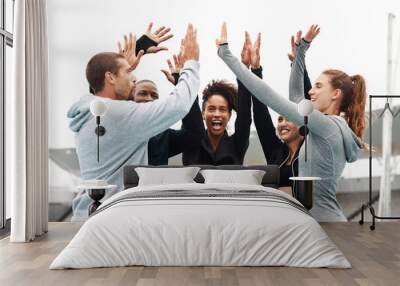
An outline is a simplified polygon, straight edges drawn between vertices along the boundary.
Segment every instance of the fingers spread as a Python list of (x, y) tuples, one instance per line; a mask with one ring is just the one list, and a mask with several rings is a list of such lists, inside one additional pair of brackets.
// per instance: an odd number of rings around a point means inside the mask
[(129, 33), (129, 38), (128, 49), (132, 50), (134, 48), (132, 47), (136, 45), (136, 40), (133, 39), (133, 37), (132, 33)]
[(165, 29), (165, 26), (160, 26), (162, 27), (158, 28), (154, 34), (157, 35)]
[(317, 36), (318, 35), (320, 31), (320, 27), (317, 26), (315, 32), (315, 36)]
[(171, 29), (170, 28), (166, 28), (162, 30), (156, 35), (160, 37), (161, 37), (168, 33), (168, 31), (169, 33)]
[(147, 28), (147, 32), (146, 30), (147, 33), (151, 33), (151, 31), (153, 24), (154, 23), (150, 22)]
[(190, 23), (189, 22), (186, 33), (186, 38), (187, 38), (193, 34), (193, 25)]
[[(133, 51), (131, 52), (135, 53), (136, 45), (136, 35), (131, 33), (130, 34), (130, 41), (131, 39), (130, 51)], [(143, 53), (144, 55), (144, 50)]]
[(180, 55), (181, 53), (183, 55), (185, 47), (185, 41), (183, 38), (181, 41), (180, 51)]
[(245, 34), (245, 44), (249, 46), (251, 46), (252, 42), (251, 44), (251, 40), (249, 32), (246, 31)]
[(124, 50), (127, 50), (128, 48), (128, 36), (126, 35), (124, 35)]
[(142, 56), (144, 55), (144, 51), (142, 50), (140, 50), (136, 57), (135, 63), (133, 64), (134, 68), (136, 68), (140, 61)]
[(160, 46), (156, 47), (157, 52), (160, 51), (166, 51), (169, 49), (167, 47), (163, 46)]
[(161, 73), (162, 71), (168, 79), (170, 75), (170, 74), (167, 70), (163, 69), (161, 69)]
[(256, 42), (255, 42), (254, 46), (259, 50), (261, 43), (261, 33), (258, 33)]
[(160, 36), (159, 43), (166, 41), (174, 36), (172, 35), (174, 34), (170, 34), (165, 36), (161, 37)]
[(300, 44), (302, 35), (302, 31), (301, 30), (297, 32), (296, 37), (296, 44)]
[(179, 63), (178, 59), (176, 55), (173, 55), (173, 58), (175, 66), (178, 66), (179, 64)]
[(227, 39), (227, 25), (225, 21), (222, 26), (221, 34), (221, 38), (225, 40)]
[(137, 55), (137, 59), (139, 60), (144, 54), (144, 50), (140, 50), (138, 54)]
[(216, 45), (218, 46), (222, 44), (227, 43), (227, 27), (226, 22), (223, 22), (223, 24), (221, 28), (220, 38), (216, 39)]
[(170, 60), (171, 59), (167, 59), (167, 63), (170, 70), (172, 73), (173, 67), (173, 66)]

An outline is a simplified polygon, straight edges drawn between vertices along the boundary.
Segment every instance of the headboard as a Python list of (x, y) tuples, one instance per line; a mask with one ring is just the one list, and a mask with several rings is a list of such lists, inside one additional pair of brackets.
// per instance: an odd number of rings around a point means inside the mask
[[(248, 166), (236, 165), (222, 165), (218, 166), (208, 165), (189, 165), (192, 166), (199, 167), (202, 169), (209, 169), (232, 170), (242, 170), (251, 169), (262, 170), (266, 171), (262, 181), (262, 185), (266, 187), (278, 188), (279, 184), (280, 176), (279, 167), (276, 165), (267, 165), (269, 166), (261, 165)], [(139, 165), (124, 166), (124, 189), (135, 187), (138, 185), (139, 178), (135, 170), (136, 167), (157, 168), (175, 168), (188, 167), (186, 166), (181, 166), (169, 165), (161, 166)], [(194, 180), (198, 183), (204, 183), (204, 179), (199, 171)]]

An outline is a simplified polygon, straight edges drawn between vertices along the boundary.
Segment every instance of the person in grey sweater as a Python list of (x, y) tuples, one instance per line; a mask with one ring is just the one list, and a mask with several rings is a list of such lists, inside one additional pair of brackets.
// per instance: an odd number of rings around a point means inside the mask
[[(118, 186), (117, 191), (123, 190), (123, 166), (128, 165), (148, 164), (147, 144), (150, 138), (165, 130), (185, 116), (189, 111), (197, 96), (199, 88), (199, 49), (194, 28), (189, 24), (184, 42), (183, 60), (184, 64), (179, 80), (171, 95), (149, 103), (136, 103), (129, 100), (134, 87), (132, 70), (137, 66), (141, 52), (136, 57), (135, 50), (135, 38), (133, 37), (129, 40), (130, 51), (124, 51), (125, 55), (114, 53), (101, 53), (94, 56), (88, 63), (86, 73), (89, 84), (94, 91), (96, 95), (85, 95), (68, 110), (67, 117), (71, 119), (70, 128), (75, 133), (76, 147), (82, 179), (102, 179)], [(97, 162), (96, 135), (95, 136), (96, 121), (90, 110), (90, 103), (97, 98), (103, 99), (108, 107), (108, 111), (102, 118), (101, 124), (105, 127), (106, 132), (100, 139), (100, 162)], [(80, 193), (73, 201), (73, 213), (75, 219), (86, 218), (91, 200), (86, 193)], [(111, 196), (111, 192), (105, 196)]]
[[(319, 176), (322, 180), (315, 182), (314, 195), (314, 205), (310, 212), (317, 221), (347, 221), (336, 198), (337, 182), (342, 173), (346, 162), (354, 162), (364, 145), (361, 140), (365, 124), (364, 112), (366, 100), (366, 92), (365, 81), (360, 75), (350, 76), (338, 70), (327, 70), (320, 75), (309, 94), (315, 110), (309, 116), (309, 130), (308, 139), (310, 144), (308, 162), (304, 162), (304, 146), (300, 149), (299, 159), (299, 176)], [(299, 125), (303, 125), (303, 117), (297, 112), (297, 100), (304, 97), (304, 61), (305, 53), (313, 36), (307, 34), (296, 49), (296, 57), (292, 67), (290, 83), (290, 98), (296, 102), (290, 101), (281, 96), (266, 83), (251, 72), (231, 53), (228, 46), (226, 25), (224, 22), (220, 37), (216, 42), (218, 46), (218, 54), (242, 83), (264, 104), (294, 123)], [(318, 28), (313, 27), (315, 34)]]

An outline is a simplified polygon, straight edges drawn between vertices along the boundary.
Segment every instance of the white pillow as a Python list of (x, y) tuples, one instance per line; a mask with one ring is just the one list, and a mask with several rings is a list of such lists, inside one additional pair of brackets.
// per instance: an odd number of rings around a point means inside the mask
[(254, 170), (248, 169), (250, 170), (203, 170), (200, 172), (204, 178), (206, 183), (231, 183), (240, 184), (257, 185), (261, 185), (263, 177), (266, 172), (261, 170)]
[(195, 183), (194, 179), (201, 168), (197, 167), (193, 167), (171, 168), (152, 168), (138, 167), (134, 169), (137, 173), (139, 178), (138, 186), (158, 185), (173, 184)]

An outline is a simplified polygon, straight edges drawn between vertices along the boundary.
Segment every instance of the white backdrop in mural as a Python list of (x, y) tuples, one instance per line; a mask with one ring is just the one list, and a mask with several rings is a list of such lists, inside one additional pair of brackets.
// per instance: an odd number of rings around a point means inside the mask
[[(304, 31), (313, 23), (318, 23), (321, 27), (321, 33), (312, 45), (307, 55), (307, 66), (312, 82), (325, 68), (336, 68), (344, 70), (350, 74), (360, 73), (364, 75), (367, 81), (369, 93), (385, 93), (386, 75), (386, 63), (387, 13), (392, 12), (398, 15), (397, 26), (400, 21), (400, 1), (318, 1), (314, 0), (292, 1), (285, 0), (279, 1), (188, 1), (173, 0), (165, 1), (149, 0), (145, 1), (71, 0), (49, 0), (48, 5), (49, 39), (50, 56), (49, 147), (54, 148), (74, 147), (73, 133), (69, 129), (66, 113), (71, 104), (88, 91), (88, 85), (85, 78), (85, 69), (87, 61), (96, 53), (104, 51), (116, 51), (118, 43), (126, 33), (133, 32), (139, 36), (144, 33), (149, 22), (153, 21), (155, 27), (162, 25), (171, 27), (174, 37), (165, 44), (170, 51), (145, 56), (135, 73), (138, 79), (151, 79), (157, 83), (161, 96), (167, 96), (172, 87), (160, 70), (167, 67), (166, 60), (178, 50), (180, 40), (184, 34), (187, 23), (192, 22), (198, 30), (198, 39), (200, 44), (201, 80), (201, 90), (212, 79), (236, 80), (216, 54), (215, 39), (224, 20), (228, 23), (229, 42), (234, 53), (240, 55), (245, 29), (254, 37), (258, 31), (262, 33), (261, 63), (264, 69), (264, 79), (283, 95), (287, 96), (290, 66), (287, 56), (289, 50), (290, 36), (300, 29)], [(248, 160), (244, 163), (263, 163), (264, 157), (256, 138), (256, 133), (253, 126), (253, 141), (257, 143), (250, 146), (249, 151), (259, 153), (258, 162)], [(344, 176), (352, 173), (351, 168), (346, 169)], [(400, 86), (397, 81), (395, 87), (398, 94)]]

